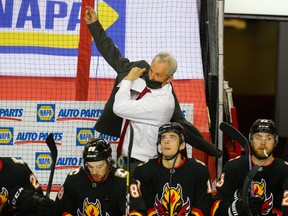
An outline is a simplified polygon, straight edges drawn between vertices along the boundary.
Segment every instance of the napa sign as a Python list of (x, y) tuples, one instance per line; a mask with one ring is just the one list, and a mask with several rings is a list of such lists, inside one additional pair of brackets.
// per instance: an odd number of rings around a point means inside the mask
[[(27, 53), (51, 55), (73, 56), (77, 56), (78, 52), (80, 20), (82, 1), (58, 1), (46, 0), (48, 1), (32, 0), (18, 1), (12, 0), (0, 1), (0, 37), (1, 53)], [(109, 0), (105, 2), (99, 2), (97, 8), (99, 12), (100, 20), (103, 13), (110, 14), (108, 17), (104, 18), (102, 23), (105, 30), (114, 24), (118, 20), (124, 18), (125, 6), (123, 10), (123, 5), (126, 1), (119, 1), (116, 5), (115, 3), (111, 5)], [(117, 32), (118, 35), (123, 35), (124, 31), (123, 25), (113, 25), (113, 32)], [(122, 50), (124, 47), (124, 39), (122, 36), (122, 44), (118, 38), (117, 44)], [(96, 55), (100, 53), (92, 52)]]

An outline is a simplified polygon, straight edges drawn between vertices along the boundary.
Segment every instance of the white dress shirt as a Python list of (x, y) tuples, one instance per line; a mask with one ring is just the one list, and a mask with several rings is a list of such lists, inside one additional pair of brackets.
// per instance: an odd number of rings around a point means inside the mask
[[(175, 108), (175, 103), (172, 91), (172, 87), (169, 83), (159, 89), (149, 89), (152, 91), (147, 93), (140, 99), (136, 100), (137, 97), (147, 85), (143, 79), (139, 78), (132, 82), (128, 80), (122, 80), (118, 86), (120, 87), (115, 96), (115, 101), (113, 106), (113, 110), (116, 115), (123, 118), (122, 130), (125, 123), (126, 119), (130, 119), (130, 125), (132, 125), (134, 130), (134, 136), (131, 157), (143, 161), (153, 158), (157, 153), (157, 145), (158, 129), (162, 124), (170, 122)], [(127, 156), (130, 137), (130, 127), (128, 126), (124, 139), (122, 150), (122, 155)]]

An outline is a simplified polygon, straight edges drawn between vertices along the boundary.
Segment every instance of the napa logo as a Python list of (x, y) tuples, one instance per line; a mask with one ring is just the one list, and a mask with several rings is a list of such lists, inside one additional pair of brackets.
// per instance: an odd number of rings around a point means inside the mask
[(56, 169), (66, 169), (77, 168), (81, 166), (83, 162), (83, 158), (81, 157), (59, 157), (56, 163)]
[(55, 104), (37, 104), (37, 117), (36, 121), (39, 122), (55, 122)]
[(1, 119), (5, 120), (20, 121), (22, 121), (23, 113), (23, 109), (21, 108), (0, 108), (0, 121)]
[[(16, 138), (15, 143), (16, 145), (29, 144), (45, 144), (46, 146), (46, 138), (48, 137), (49, 133), (47, 132), (43, 132), (25, 131), (19, 131)], [(61, 142), (63, 137), (63, 133), (61, 132), (53, 132), (53, 136), (56, 145), (61, 145)]]
[(15, 128), (9, 127), (0, 127), (0, 145), (13, 145), (14, 129)]
[[(78, 56), (79, 35), (80, 25), (81, 14), (82, 0), (69, 1), (63, 0), (25, 0), (20, 1), (12, 0), (2, 0), (0, 3), (0, 28), (5, 30), (0, 31), (0, 53), (12, 53), (37, 54), (61, 56)], [(125, 56), (125, 30), (126, 8), (126, 0), (106, 0), (97, 3), (95, 7), (98, 13), (99, 19), (105, 30), (109, 30), (109, 35), (119, 48), (122, 54)], [(100, 56), (94, 45), (92, 51), (93, 55)]]
[(99, 139), (104, 139), (110, 142), (110, 144), (118, 144), (119, 140), (118, 138), (113, 136), (107, 135), (100, 133), (98, 136)]
[(103, 109), (74, 109), (68, 108), (70, 109), (60, 109), (59, 113), (58, 113), (56, 121), (63, 121), (80, 120), (97, 121), (100, 116), (103, 112)]
[(94, 138), (95, 137), (94, 134), (94, 128), (77, 128), (76, 131), (76, 146), (84, 146), (89, 140)]
[(52, 157), (50, 152), (36, 152), (35, 155), (35, 170), (50, 170), (52, 166), (52, 161), (53, 163)]

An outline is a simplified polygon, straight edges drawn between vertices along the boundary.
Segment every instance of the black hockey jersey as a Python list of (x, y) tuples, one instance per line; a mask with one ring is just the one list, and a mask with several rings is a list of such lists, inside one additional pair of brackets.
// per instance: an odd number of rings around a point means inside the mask
[[(70, 171), (60, 191), (58, 192), (56, 200), (56, 207), (57, 215), (72, 215), (83, 216), (81, 215), (90, 216), (119, 216), (125, 214), (126, 204), (126, 175), (123, 169), (117, 169), (113, 167), (104, 183), (91, 182), (83, 168), (83, 167)], [(146, 215), (146, 211), (144, 202), (139, 191), (138, 184), (131, 179), (130, 184), (130, 215)]]
[[(264, 203), (262, 206), (262, 215), (284, 215), (288, 215), (288, 163), (281, 159), (274, 158), (274, 161), (269, 165), (264, 167), (258, 171), (256, 175), (253, 179), (253, 187), (254, 195), (260, 196), (264, 198)], [(216, 185), (217, 189), (217, 193), (214, 197), (215, 201), (211, 213), (216, 216), (223, 216), (227, 215), (228, 208), (231, 204), (233, 200), (233, 196), (234, 192), (238, 189), (242, 189), (244, 182), (246, 176), (249, 171), (249, 156), (245, 155), (231, 160), (226, 163)]]
[(211, 196), (212, 194), (209, 174), (208, 169), (203, 163), (194, 159), (183, 158), (182, 162), (179, 166), (172, 170), (164, 167), (161, 162), (161, 158), (156, 159), (151, 159), (146, 163), (135, 168), (134, 177), (142, 183), (140, 188), (148, 211), (148, 215), (192, 215), (203, 216), (209, 215), (209, 211), (211, 207)]
[(16, 188), (22, 187), (25, 189), (30, 189), (35, 190), (41, 194), (44, 194), (37, 179), (28, 166), (24, 161), (15, 158), (9, 157), (0, 157), (0, 215), (13, 215), (17, 213), (17, 210), (12, 210), (9, 205), (6, 205), (8, 200), (9, 193)]

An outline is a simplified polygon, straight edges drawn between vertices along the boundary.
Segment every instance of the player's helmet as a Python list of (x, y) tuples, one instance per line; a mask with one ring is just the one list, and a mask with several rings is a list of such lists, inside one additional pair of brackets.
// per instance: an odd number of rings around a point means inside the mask
[(252, 125), (250, 129), (249, 136), (249, 140), (251, 140), (253, 135), (253, 134), (261, 132), (269, 133), (273, 135), (277, 144), (278, 142), (278, 131), (275, 125), (274, 121), (273, 121), (269, 119), (257, 119)]
[(83, 152), (83, 162), (85, 171), (88, 171), (87, 162), (91, 162), (105, 160), (111, 165), (113, 164), (112, 155), (112, 150), (109, 142), (106, 140), (104, 139), (94, 138), (90, 140), (89, 140), (87, 144), (85, 146)]
[(163, 125), (159, 128), (158, 135), (157, 145), (161, 143), (161, 137), (164, 133), (171, 132), (177, 133), (180, 139), (180, 143), (185, 142), (185, 130), (180, 124), (176, 122), (171, 122), (173, 123), (167, 123)]

